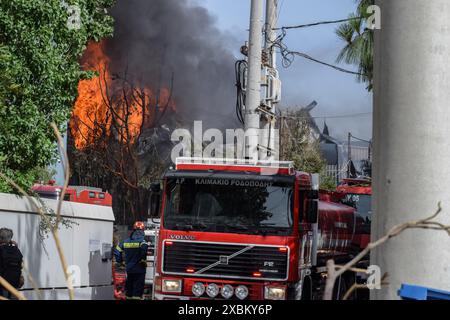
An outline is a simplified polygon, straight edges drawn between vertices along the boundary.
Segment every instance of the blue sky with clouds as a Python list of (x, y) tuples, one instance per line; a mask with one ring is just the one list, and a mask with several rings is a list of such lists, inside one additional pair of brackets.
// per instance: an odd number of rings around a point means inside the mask
[[(345, 118), (333, 118), (345, 115), (367, 113), (372, 111), (372, 95), (365, 90), (365, 85), (357, 82), (353, 75), (342, 73), (333, 69), (297, 57), (292, 66), (288, 69), (280, 68), (283, 85), (283, 105), (296, 106), (304, 106), (315, 100), (319, 103), (318, 107), (314, 110), (313, 115), (319, 117), (328, 116), (327, 122), (333, 135), (343, 139), (350, 130), (355, 135), (365, 139), (370, 139), (372, 135), (372, 120), (371, 115)], [(279, 25), (287, 26), (326, 20), (335, 20), (345, 18), (355, 10), (355, 0), (280, 0), (281, 6)], [(250, 9), (250, 0), (192, 0), (190, 1), (206, 8), (216, 20), (217, 27), (232, 39), (229, 43), (230, 49), (237, 53), (240, 45), (247, 41)], [(290, 30), (285, 40), (290, 49), (307, 53), (317, 59), (333, 64), (343, 44), (334, 33), (336, 25), (326, 25), (298, 30)], [(324, 119), (317, 119), (319, 126), (323, 126)], [(343, 64), (343, 68), (354, 68)]]

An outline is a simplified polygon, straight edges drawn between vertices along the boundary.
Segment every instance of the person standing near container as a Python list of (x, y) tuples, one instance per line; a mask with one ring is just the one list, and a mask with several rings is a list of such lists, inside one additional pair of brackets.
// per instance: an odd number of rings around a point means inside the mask
[[(9, 229), (5, 228), (0, 228), (0, 276), (5, 280), (12, 286), (17, 289), (21, 288), (23, 285), (22, 269), (23, 257), (16, 243), (12, 240), (13, 236), (13, 231)], [(3, 296), (5, 298), (12, 299), (15, 297), (4, 288), (0, 285), (0, 296)]]

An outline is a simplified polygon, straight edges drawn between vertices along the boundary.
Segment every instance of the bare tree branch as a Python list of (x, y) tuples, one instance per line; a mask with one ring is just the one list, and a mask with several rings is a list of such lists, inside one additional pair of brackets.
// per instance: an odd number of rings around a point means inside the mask
[(23, 294), (21, 293), (16, 289), (7, 281), (2, 277), (0, 275), (0, 285), (17, 298), (17, 299), (22, 300), (27, 300)]
[(37, 284), (29, 271), (25, 264), (23, 264), (23, 271), (26, 273), (28, 280), (31, 284), (32, 285), (38, 299), (41, 300), (43, 299), (42, 295), (39, 289)]
[(62, 204), (66, 194), (70, 177), (70, 172), (68, 156), (64, 146), (64, 142), (62, 137), (56, 124), (52, 123), (51, 126), (57, 139), (58, 144), (59, 148), (59, 152), (61, 156), (61, 162), (63, 166), (64, 170), (64, 183), (58, 203), (57, 208), (56, 215), (57, 213), (57, 219), (56, 223), (55, 228), (58, 228), (58, 226), (61, 221), (61, 212)]

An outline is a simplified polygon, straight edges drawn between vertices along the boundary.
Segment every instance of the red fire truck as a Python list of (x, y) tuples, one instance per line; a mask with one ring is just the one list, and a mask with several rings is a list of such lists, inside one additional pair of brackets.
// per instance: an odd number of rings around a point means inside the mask
[[(76, 186), (69, 186), (66, 191), (64, 200), (67, 201), (74, 202), (97, 205), (106, 206), (112, 206), (112, 196), (108, 192), (104, 192), (100, 189), (96, 188)], [(46, 184), (36, 184), (32, 187), (31, 191), (37, 194), (42, 198), (52, 199), (55, 200), (59, 200), (62, 192), (62, 187), (56, 186), (54, 181), (50, 181)]]
[(359, 179), (344, 179), (338, 186), (336, 191), (341, 203), (354, 207), (356, 210), (355, 237), (353, 242), (361, 249), (365, 248), (370, 241), (370, 237), (372, 216), (372, 208), (371, 204), (372, 192), (371, 180), (368, 178), (361, 178)]
[[(308, 299), (320, 298), (324, 285), (327, 260), (333, 258), (338, 263), (344, 263), (352, 257), (352, 240), (354, 235), (355, 209), (347, 206), (319, 199), (318, 178), (314, 175), (294, 171), (292, 163), (286, 162), (271, 163), (263, 161), (251, 164), (245, 161), (232, 160), (220, 163), (213, 159), (200, 159), (182, 158), (177, 160), (176, 168), (165, 173), (162, 192), (161, 221), (158, 243), (154, 291), (154, 299), (206, 299), (265, 300)], [(353, 278), (349, 277), (341, 282), (336, 293), (338, 298), (345, 292)], [(153, 187), (153, 203), (157, 201), (157, 188)]]

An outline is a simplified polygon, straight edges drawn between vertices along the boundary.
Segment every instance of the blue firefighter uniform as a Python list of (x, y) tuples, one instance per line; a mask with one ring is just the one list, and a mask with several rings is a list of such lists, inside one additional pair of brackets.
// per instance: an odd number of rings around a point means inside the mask
[(126, 285), (126, 296), (129, 298), (138, 299), (142, 298), (144, 292), (146, 268), (146, 263), (148, 246), (145, 240), (145, 235), (143, 230), (134, 230), (129, 238), (119, 244), (116, 248), (115, 255), (116, 253), (116, 262), (121, 263), (125, 260), (127, 276)]

